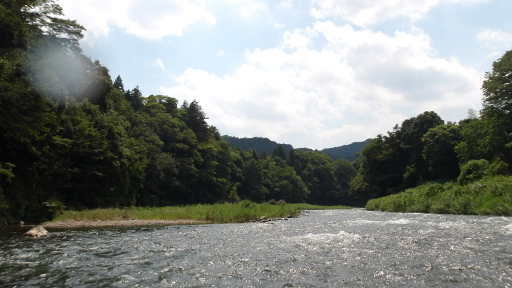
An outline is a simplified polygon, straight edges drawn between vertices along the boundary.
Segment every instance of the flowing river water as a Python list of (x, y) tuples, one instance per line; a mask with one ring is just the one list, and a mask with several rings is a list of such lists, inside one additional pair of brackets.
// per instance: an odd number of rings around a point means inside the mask
[(360, 209), (344, 210), (310, 211), (301, 217), (267, 223), (222, 224), (51, 230), (48, 237), (37, 239), (20, 236), (27, 229), (1, 228), (0, 233), (0, 287), (512, 287), (512, 217), (500, 217), (414, 214), (371, 212)]

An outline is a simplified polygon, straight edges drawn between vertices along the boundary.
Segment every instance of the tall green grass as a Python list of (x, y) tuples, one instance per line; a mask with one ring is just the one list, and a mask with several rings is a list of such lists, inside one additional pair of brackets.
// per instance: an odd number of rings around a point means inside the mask
[(397, 212), (414, 212), (427, 213), (450, 214), (485, 215), (495, 215), (512, 216), (512, 177), (508, 176), (492, 176), (475, 181), (465, 185), (459, 185), (455, 183), (447, 183), (443, 184), (435, 183), (429, 183), (413, 188), (407, 190), (401, 193), (367, 201), (366, 210)]
[[(270, 218), (274, 218), (298, 215), (301, 210), (306, 210), (327, 209), (330, 207), (305, 204), (293, 204), (271, 205), (267, 203), (257, 204), (246, 200), (236, 204), (227, 203), (210, 205), (199, 205), (177, 206), (153, 208), (147, 207), (134, 207), (122, 209), (111, 208), (109, 209), (99, 209), (79, 211), (66, 211), (61, 215), (54, 219), (54, 221), (73, 220), (87, 220), (92, 221), (103, 220), (129, 219), (148, 220), (178, 220), (183, 219), (203, 221), (214, 223), (238, 223), (256, 220), (263, 216)], [(330, 209), (349, 208), (344, 206), (331, 206)]]

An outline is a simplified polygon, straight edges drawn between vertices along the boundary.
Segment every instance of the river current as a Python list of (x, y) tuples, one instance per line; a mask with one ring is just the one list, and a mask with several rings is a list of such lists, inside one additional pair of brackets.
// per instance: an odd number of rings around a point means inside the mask
[(26, 229), (0, 228), (0, 287), (512, 287), (512, 217), (467, 216), (371, 212), (360, 209), (347, 210), (311, 211), (298, 218), (264, 223), (220, 224), (197, 225), (51, 230), (48, 237), (37, 239), (20, 236)]

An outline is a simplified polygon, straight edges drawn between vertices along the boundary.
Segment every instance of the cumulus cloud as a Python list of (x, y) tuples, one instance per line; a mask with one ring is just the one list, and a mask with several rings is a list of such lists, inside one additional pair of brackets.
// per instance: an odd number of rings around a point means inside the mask
[(477, 39), (482, 45), (486, 52), (486, 59), (495, 59), (501, 57), (505, 52), (509, 50), (512, 45), (512, 34), (501, 30), (488, 29), (484, 29), (477, 34)]
[(512, 44), (512, 34), (501, 30), (485, 29), (480, 32), (477, 36), (478, 41), (491, 48), (501, 50), (509, 48)]
[(430, 10), (438, 4), (440, 0), (419, 0), (415, 1), (401, 0), (387, 0), (381, 1), (363, 0), (359, 1), (343, 0), (312, 0), (313, 6), (312, 11), (312, 15), (319, 19), (324, 19), (328, 17), (340, 17), (360, 26), (364, 26), (373, 25), (391, 19), (399, 17), (407, 17), (414, 21), (420, 19)]
[(86, 42), (96, 38), (107, 36), (112, 26), (118, 27), (127, 33), (143, 39), (154, 40), (158, 40), (170, 35), (181, 36), (183, 32), (188, 26), (198, 22), (203, 21), (209, 24), (214, 24), (217, 20), (209, 10), (203, 5), (201, 1), (186, 0), (136, 0), (114, 1), (86, 0), (62, 0), (59, 4), (62, 6), (67, 18), (80, 19), (81, 24), (87, 27), (86, 38)]
[(424, 17), (429, 11), (442, 2), (449, 2), (465, 4), (472, 4), (480, 2), (487, 2), (487, 0), (417, 0), (413, 1), (407, 0), (383, 0), (379, 1), (367, 0), (354, 1), (350, 0), (312, 0), (312, 7), (311, 12), (314, 17), (318, 19), (325, 19), (331, 17), (341, 18), (359, 26), (365, 27), (377, 24), (387, 20), (403, 17), (407, 18), (414, 22)]
[[(362, 140), (387, 131), (405, 119), (430, 110), (438, 112), (444, 119), (455, 121), (464, 118), (468, 108), (475, 108), (480, 102), (479, 88), (482, 77), (477, 71), (461, 64), (455, 59), (436, 58), (428, 36), (419, 31), (412, 34), (398, 32), (391, 36), (368, 30), (358, 30), (350, 25), (338, 26), (329, 21), (316, 23), (307, 29), (284, 33), (282, 47), (247, 51), (244, 63), (231, 75), (221, 77), (198, 69), (189, 69), (175, 79), (177, 86), (162, 89), (163, 93), (177, 98), (190, 100), (197, 99), (209, 116), (211, 123), (224, 133), (241, 137), (262, 136), (278, 141), (319, 149)], [(325, 44), (321, 49), (310, 48), (309, 43), (319, 37), (324, 38)]]

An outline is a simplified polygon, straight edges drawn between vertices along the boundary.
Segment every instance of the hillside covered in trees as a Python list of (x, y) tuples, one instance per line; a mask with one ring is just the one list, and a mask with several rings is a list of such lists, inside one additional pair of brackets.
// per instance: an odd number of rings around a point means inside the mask
[(285, 154), (289, 154), (291, 150), (295, 149), (289, 144), (281, 144), (271, 140), (267, 138), (260, 137), (244, 138), (240, 138), (233, 136), (223, 135), (222, 139), (226, 141), (233, 147), (237, 147), (246, 152), (253, 150), (258, 154), (263, 156), (271, 154), (279, 145), (282, 148), (278, 148), (283, 150)]
[(139, 88), (125, 89), (120, 75), (113, 80), (107, 68), (83, 55), (78, 43), (84, 28), (74, 21), (61, 19), (61, 8), (50, 0), (2, 1), (0, 64), (0, 218), (9, 220), (42, 221), (50, 218), (63, 209), (83, 209), (101, 207), (158, 206), (200, 203), (212, 203), (245, 199), (258, 202), (283, 199), (288, 202), (307, 202), (320, 204), (343, 203), (348, 201), (348, 182), (356, 171), (349, 161), (333, 162), (326, 154), (285, 151), (280, 146), (266, 156), (233, 148), (223, 140), (215, 127), (208, 125), (206, 115), (197, 101), (179, 103), (177, 99), (161, 95), (144, 96)]
[[(331, 148), (326, 148), (319, 151), (322, 152), (330, 156), (333, 160), (344, 159), (351, 161), (356, 160), (358, 156), (362, 149), (368, 145), (373, 139), (368, 139), (361, 142), (354, 142), (350, 144), (340, 146)], [(313, 151), (310, 149), (304, 148), (300, 148), (297, 150), (308, 151)]]
[(0, 195), (0, 217), (4, 222), (19, 220), (38, 222), (50, 219), (64, 209), (83, 209), (103, 207), (158, 206), (204, 203), (233, 202), (245, 199), (257, 202), (282, 199), (288, 202), (305, 202), (324, 205), (345, 204), (364, 204), (369, 199), (396, 193), (427, 181), (447, 181), (465, 175), (468, 180), (474, 175), (469, 169), (474, 161), (487, 161), (487, 174), (508, 174), (512, 158), (512, 87), (512, 52), (508, 52), (493, 65), (493, 72), (487, 74), (484, 83), (484, 108), (480, 116), (474, 115), (457, 123), (446, 123), (433, 111), (423, 113), (405, 121), (386, 135), (380, 135), (363, 148), (359, 158), (352, 163), (345, 159), (334, 160), (324, 153), (317, 151), (299, 151), (278, 145), (267, 154), (233, 147), (222, 138), (218, 130), (206, 122), (206, 114), (197, 101), (179, 103), (178, 99), (162, 95), (144, 95), (139, 87), (126, 89), (120, 76), (112, 80), (109, 70), (98, 61), (93, 61), (82, 53), (79, 44), (84, 28), (74, 21), (62, 19), (62, 9), (51, 0), (24, 0), (20, 1), (1, 1), (0, 26)]
[[(257, 154), (268, 155), (280, 145), (283, 150), (287, 154), (294, 149), (292, 145), (288, 144), (280, 144), (267, 138), (258, 137), (246, 138), (240, 138), (232, 136), (224, 135), (221, 137), (225, 140), (233, 147), (237, 147), (245, 151), (255, 150)], [(373, 140), (368, 138), (367, 140), (360, 142), (354, 142), (350, 144), (340, 146), (331, 148), (326, 148), (319, 151), (330, 156), (333, 160), (344, 159), (351, 161), (354, 161), (361, 150)], [(315, 150), (307, 148), (297, 148), (296, 150), (308, 152), (315, 151)]]

